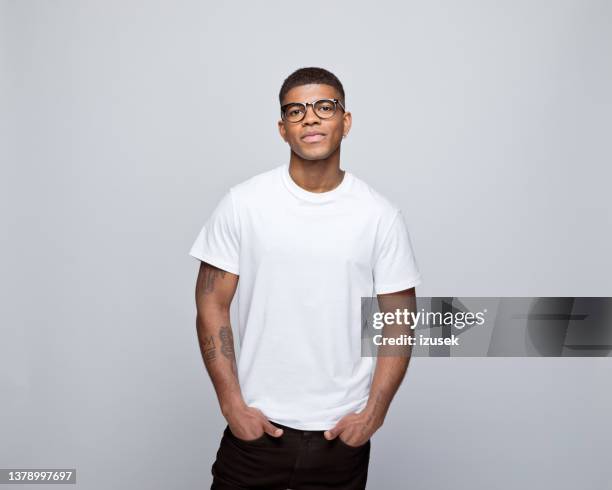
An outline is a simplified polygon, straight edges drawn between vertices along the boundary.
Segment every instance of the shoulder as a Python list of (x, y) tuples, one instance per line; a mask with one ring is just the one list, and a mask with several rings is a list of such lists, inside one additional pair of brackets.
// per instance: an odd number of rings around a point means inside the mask
[(281, 166), (277, 166), (273, 168), (255, 175), (241, 182), (230, 187), (229, 192), (234, 202), (245, 202), (262, 195), (266, 195), (274, 188), (279, 176)]
[(388, 198), (372, 186), (358, 176), (351, 174), (353, 181), (352, 191), (354, 196), (369, 210), (379, 215), (383, 218), (388, 218), (392, 219), (400, 210), (399, 206), (398, 206)]

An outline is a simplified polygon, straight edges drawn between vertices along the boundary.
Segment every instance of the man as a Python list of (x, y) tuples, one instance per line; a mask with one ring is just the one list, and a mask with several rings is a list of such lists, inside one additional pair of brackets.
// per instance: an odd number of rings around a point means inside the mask
[[(216, 391), (227, 425), (212, 469), (214, 489), (365, 489), (372, 435), (382, 424), (392, 399), (406, 371), (409, 357), (361, 357), (361, 298), (375, 295), (396, 305), (413, 296), (420, 279), (405, 222), (399, 209), (353, 174), (340, 169), (340, 145), (351, 129), (352, 114), (347, 111), (343, 86), (333, 74), (321, 68), (301, 68), (285, 79), (280, 91), (281, 118), (278, 123), (280, 134), (291, 150), (289, 162), (251, 178), (227, 191), (199, 234), (189, 254), (201, 260), (196, 289), (197, 331), (203, 359)], [(236, 364), (229, 305), (238, 289), (239, 360)]]

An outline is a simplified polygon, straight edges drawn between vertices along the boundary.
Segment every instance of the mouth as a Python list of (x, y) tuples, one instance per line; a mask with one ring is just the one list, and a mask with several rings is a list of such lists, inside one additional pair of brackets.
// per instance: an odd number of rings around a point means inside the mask
[(302, 141), (309, 143), (314, 143), (322, 141), (325, 137), (326, 135), (322, 133), (314, 132), (316, 133), (308, 133), (302, 137), (301, 136)]

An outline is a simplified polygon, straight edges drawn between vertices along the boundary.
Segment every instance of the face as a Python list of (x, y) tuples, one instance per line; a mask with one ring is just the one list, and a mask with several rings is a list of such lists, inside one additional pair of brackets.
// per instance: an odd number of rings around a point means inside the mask
[[(326, 119), (320, 118), (315, 114), (312, 106), (308, 106), (305, 117), (301, 121), (293, 123), (281, 119), (278, 123), (280, 133), (282, 137), (289, 145), (294, 153), (306, 160), (319, 160), (326, 159), (339, 149), (343, 136), (350, 131), (351, 123), (351, 113), (343, 111), (338, 104), (337, 109), (333, 117)], [(312, 102), (318, 99), (326, 98), (332, 99), (341, 97), (333, 86), (322, 84), (309, 84), (296, 87), (288, 91), (281, 105), (293, 102)]]

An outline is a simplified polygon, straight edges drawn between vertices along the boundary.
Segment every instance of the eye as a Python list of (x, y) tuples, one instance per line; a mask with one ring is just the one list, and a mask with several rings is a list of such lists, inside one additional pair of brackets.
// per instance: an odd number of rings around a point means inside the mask
[(322, 101), (317, 104), (317, 112), (324, 113), (324, 114), (329, 113), (333, 113), (334, 109), (334, 105), (332, 101)]
[(294, 105), (290, 105), (285, 108), (285, 117), (290, 118), (296, 119), (301, 117), (303, 113), (303, 107), (297, 104), (292, 104)]

